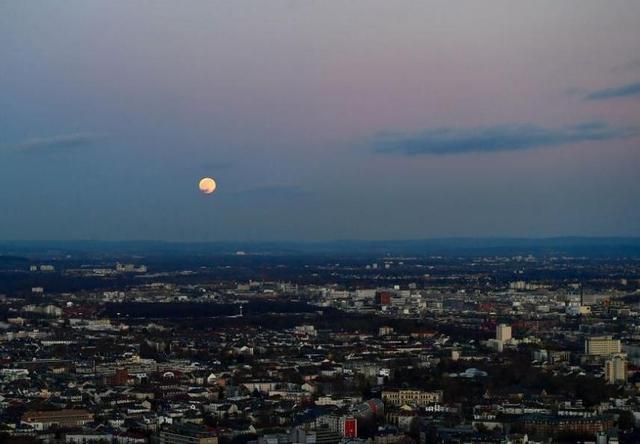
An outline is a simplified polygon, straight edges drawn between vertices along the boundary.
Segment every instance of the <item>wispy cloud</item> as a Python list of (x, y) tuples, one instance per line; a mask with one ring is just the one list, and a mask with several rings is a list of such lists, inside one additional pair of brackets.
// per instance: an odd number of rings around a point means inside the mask
[(417, 134), (389, 133), (379, 134), (374, 141), (374, 152), (382, 154), (400, 154), (409, 156), (424, 155), (451, 155), (478, 152), (495, 152), (521, 150), (566, 145), (589, 141), (597, 141), (619, 139), (635, 136), (639, 132), (634, 128), (614, 128), (603, 122), (586, 122), (576, 125), (557, 128), (547, 128), (529, 124), (506, 124), (494, 126), (469, 128), (448, 127), (429, 129)]
[(306, 199), (313, 196), (313, 192), (307, 189), (293, 185), (267, 185), (246, 189), (228, 193), (229, 198), (228, 203), (235, 206), (246, 206), (257, 207), (273, 205), (287, 205), (292, 201), (296, 201), (302, 199)]
[(299, 186), (279, 185), (271, 185), (269, 186), (265, 186), (253, 188), (239, 192), (238, 195), (246, 198), (269, 199), (284, 199), (301, 197), (309, 194), (309, 191)]
[(635, 82), (624, 86), (608, 88), (594, 91), (585, 96), (585, 100), (603, 100), (615, 98), (635, 96), (640, 94), (640, 82)]
[(633, 70), (640, 69), (640, 59), (632, 59), (627, 62), (620, 65), (615, 66), (612, 68), (612, 72), (623, 72)]
[(90, 132), (78, 132), (74, 133), (61, 134), (45, 137), (32, 138), (19, 142), (13, 144), (5, 145), (6, 149), (14, 151), (35, 153), (36, 152), (47, 152), (72, 148), (89, 146), (104, 135)]
[(179, 168), (183, 171), (205, 175), (215, 175), (221, 171), (225, 171), (230, 169), (235, 166), (233, 162), (227, 161), (211, 161), (211, 162), (188, 159), (181, 163)]
[(586, 89), (578, 87), (570, 87), (566, 89), (565, 88), (564, 93), (568, 96), (574, 96), (572, 97), (578, 96), (582, 96), (588, 92)]

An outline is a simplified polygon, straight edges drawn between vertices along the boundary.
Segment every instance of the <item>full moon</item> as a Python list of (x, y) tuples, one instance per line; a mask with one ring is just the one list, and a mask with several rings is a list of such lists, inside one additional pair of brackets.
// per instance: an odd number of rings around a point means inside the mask
[(206, 178), (202, 178), (199, 182), (199, 190), (205, 194), (209, 194), (213, 193), (216, 189), (217, 185), (215, 180), (209, 177), (204, 177)]

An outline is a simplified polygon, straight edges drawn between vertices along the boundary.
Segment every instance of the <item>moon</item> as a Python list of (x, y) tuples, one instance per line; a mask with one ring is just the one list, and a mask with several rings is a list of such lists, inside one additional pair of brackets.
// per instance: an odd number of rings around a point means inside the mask
[(216, 182), (213, 178), (207, 177), (203, 177), (199, 182), (199, 190), (205, 194), (211, 194), (216, 190), (217, 186)]

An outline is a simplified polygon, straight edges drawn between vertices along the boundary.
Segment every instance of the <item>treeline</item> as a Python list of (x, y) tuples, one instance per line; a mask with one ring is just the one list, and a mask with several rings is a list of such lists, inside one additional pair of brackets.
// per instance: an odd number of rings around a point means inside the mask
[[(104, 308), (104, 315), (112, 317), (157, 318), (173, 319), (178, 318), (204, 318), (220, 316), (232, 316), (240, 314), (240, 304), (220, 303), (172, 302), (168, 303), (144, 302), (126, 302), (124, 303), (107, 303)], [(259, 300), (252, 300), (242, 306), (243, 314), (248, 316), (271, 313), (289, 314), (294, 313), (314, 313), (318, 308), (302, 302), (290, 302)]]

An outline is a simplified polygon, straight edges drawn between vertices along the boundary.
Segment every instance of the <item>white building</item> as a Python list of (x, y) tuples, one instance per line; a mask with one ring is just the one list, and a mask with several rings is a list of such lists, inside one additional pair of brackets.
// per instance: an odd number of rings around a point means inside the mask
[(496, 327), (496, 339), (503, 342), (506, 342), (512, 339), (512, 329), (510, 325), (504, 324), (498, 324)]
[(624, 383), (627, 379), (627, 362), (626, 355), (620, 353), (614, 355), (609, 359), (605, 363), (604, 371), (605, 375), (606, 382), (609, 384)]

